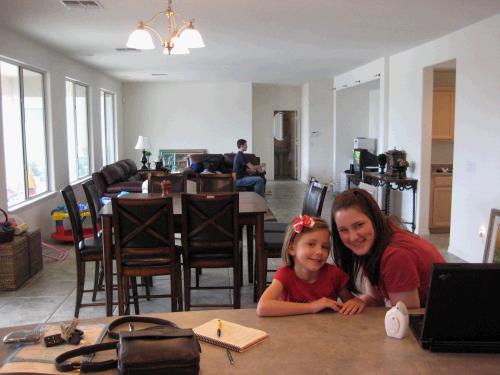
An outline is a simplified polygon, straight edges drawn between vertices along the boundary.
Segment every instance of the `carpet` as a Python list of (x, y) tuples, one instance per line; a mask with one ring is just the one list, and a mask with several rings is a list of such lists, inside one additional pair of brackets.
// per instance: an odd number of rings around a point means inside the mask
[(67, 257), (73, 246), (68, 245), (56, 246), (52, 244), (49, 244), (45, 242), (42, 242), (42, 254), (46, 259), (45, 261), (49, 262), (64, 261)]

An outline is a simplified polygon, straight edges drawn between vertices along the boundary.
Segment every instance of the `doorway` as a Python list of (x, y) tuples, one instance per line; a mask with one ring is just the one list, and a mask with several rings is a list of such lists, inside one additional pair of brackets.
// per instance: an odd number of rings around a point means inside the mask
[(273, 142), (274, 146), (274, 180), (285, 179), (297, 179), (298, 171), (298, 154), (297, 149), (298, 145), (297, 126), (297, 111), (281, 111), (274, 111), (274, 128), (273, 130), (274, 138)]
[(429, 217), (429, 232), (443, 242), (449, 242), (449, 237), (451, 220), (453, 173), (454, 129), (455, 107), (455, 88), (456, 66), (455, 59), (433, 66), (432, 108), (432, 133), (430, 171), (431, 171), (430, 186)]

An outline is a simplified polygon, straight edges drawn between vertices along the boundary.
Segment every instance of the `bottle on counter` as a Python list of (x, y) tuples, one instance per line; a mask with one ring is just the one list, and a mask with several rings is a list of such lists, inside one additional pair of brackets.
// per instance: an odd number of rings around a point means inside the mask
[(161, 183), (162, 195), (165, 196), (171, 194), (171, 182), (167, 180), (163, 180)]

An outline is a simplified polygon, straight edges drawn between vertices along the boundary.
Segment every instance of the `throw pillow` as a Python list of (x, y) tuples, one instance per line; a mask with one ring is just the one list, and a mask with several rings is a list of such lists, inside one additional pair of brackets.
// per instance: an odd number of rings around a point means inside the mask
[(194, 162), (192, 163), (191, 164), (191, 168), (194, 172), (199, 173), (203, 170), (203, 165), (202, 163), (198, 163)]

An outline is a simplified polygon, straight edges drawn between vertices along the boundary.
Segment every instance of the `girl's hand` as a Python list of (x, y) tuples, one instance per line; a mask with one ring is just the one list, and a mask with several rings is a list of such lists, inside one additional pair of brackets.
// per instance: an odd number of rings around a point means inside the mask
[(331, 299), (326, 297), (323, 297), (319, 299), (309, 303), (309, 307), (311, 308), (311, 313), (316, 313), (327, 308), (329, 308), (335, 311), (339, 311), (341, 307), (342, 306), (335, 301)]
[(360, 313), (365, 309), (366, 303), (362, 300), (360, 298), (354, 297), (345, 302), (341, 308), (339, 312), (345, 315), (351, 315)]

